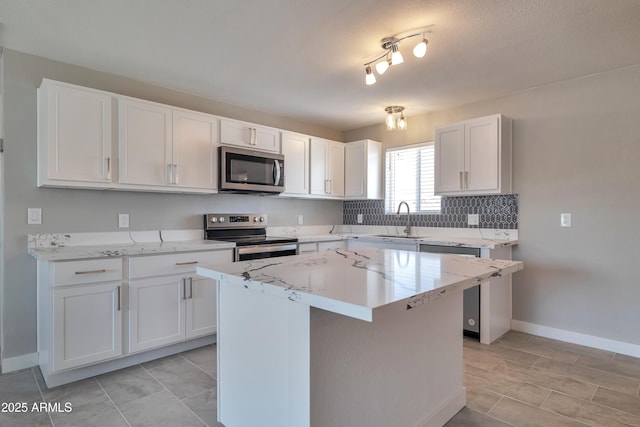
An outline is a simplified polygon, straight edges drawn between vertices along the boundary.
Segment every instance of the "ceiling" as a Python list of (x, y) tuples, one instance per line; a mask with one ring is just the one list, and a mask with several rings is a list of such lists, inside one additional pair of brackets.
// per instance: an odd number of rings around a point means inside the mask
[[(404, 105), (408, 116), (491, 98), (545, 84), (640, 63), (640, 0), (269, 0), (106, 0), (1, 0), (0, 5), (0, 46), (65, 62), (120, 75), (247, 108), (339, 130), (347, 130), (382, 122), (386, 105)], [(380, 41), (383, 37), (432, 24), (427, 55), (419, 60), (411, 54), (415, 38), (400, 45), (406, 62), (391, 69), (372, 86), (364, 85), (364, 64), (381, 53)]]

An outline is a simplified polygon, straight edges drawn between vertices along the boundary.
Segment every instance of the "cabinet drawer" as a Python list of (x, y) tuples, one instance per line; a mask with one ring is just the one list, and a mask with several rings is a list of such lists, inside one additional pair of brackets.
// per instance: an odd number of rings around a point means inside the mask
[(301, 254), (309, 253), (313, 253), (317, 252), (317, 245), (314, 241), (313, 243), (299, 243), (298, 246), (298, 253)]
[(122, 258), (110, 258), (108, 259), (101, 259), (77, 261), (57, 262), (52, 263), (53, 277), (53, 286), (72, 285), (114, 281), (122, 281)]
[(129, 263), (129, 279), (155, 276), (178, 274), (195, 274), (197, 265), (202, 265), (233, 261), (233, 252), (230, 248), (229, 250), (198, 252), (150, 256), (130, 258)]

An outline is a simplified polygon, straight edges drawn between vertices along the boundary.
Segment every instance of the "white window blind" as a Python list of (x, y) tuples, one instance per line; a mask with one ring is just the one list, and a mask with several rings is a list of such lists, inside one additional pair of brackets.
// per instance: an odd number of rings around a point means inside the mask
[(433, 142), (395, 148), (387, 149), (385, 156), (385, 213), (395, 213), (400, 202), (406, 200), (412, 212), (433, 213), (440, 213), (440, 196), (434, 196), (434, 145)]

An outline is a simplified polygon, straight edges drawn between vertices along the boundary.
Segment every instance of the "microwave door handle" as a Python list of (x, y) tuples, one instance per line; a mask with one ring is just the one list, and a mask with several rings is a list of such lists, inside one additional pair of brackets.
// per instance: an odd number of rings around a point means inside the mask
[(274, 160), (274, 185), (278, 185), (280, 181), (281, 171), (281, 169), (279, 160)]

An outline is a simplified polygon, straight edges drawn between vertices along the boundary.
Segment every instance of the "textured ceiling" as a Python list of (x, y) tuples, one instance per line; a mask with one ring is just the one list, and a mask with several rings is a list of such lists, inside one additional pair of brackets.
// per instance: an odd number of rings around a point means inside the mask
[[(472, 102), (557, 81), (640, 63), (640, 1), (636, 0), (301, 0), (108, 0), (0, 0), (0, 46), (128, 77), (195, 94), (223, 102), (345, 131), (382, 121), (386, 105), (404, 105), (408, 116)], [(406, 63), (392, 68), (372, 86), (365, 86), (363, 64), (380, 53), (380, 39), (403, 31), (432, 24), (428, 53), (422, 60), (412, 57), (413, 40), (400, 45)]]

